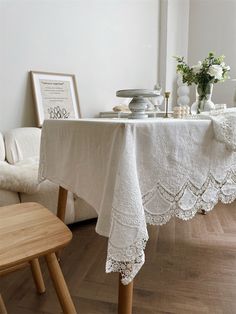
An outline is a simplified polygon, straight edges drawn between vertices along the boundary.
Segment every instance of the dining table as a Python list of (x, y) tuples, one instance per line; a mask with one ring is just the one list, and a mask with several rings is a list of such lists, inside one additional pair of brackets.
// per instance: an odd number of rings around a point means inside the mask
[(184, 220), (188, 220), (194, 217), (199, 210), (211, 211), (218, 202), (229, 203), (234, 201), (236, 197), (236, 153), (227, 146), (225, 142), (217, 140), (214, 125), (211, 119), (200, 118), (196, 119), (189, 118), (179, 119), (168, 118), (126, 119), (112, 119), (89, 118), (74, 120), (45, 120), (42, 129), (39, 174), (39, 182), (47, 179), (59, 185), (58, 216), (64, 220), (67, 191), (71, 191), (91, 205), (96, 210), (98, 217), (95, 230), (99, 234), (108, 238), (107, 253), (105, 268), (106, 273), (115, 272), (119, 273), (118, 314), (132, 314), (132, 304), (133, 280), (145, 262), (145, 247), (148, 240), (147, 224), (162, 225), (175, 217)]

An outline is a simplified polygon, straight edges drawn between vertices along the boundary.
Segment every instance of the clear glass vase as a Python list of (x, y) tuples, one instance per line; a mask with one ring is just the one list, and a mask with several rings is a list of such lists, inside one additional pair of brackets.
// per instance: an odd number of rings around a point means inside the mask
[(196, 100), (191, 107), (191, 113), (194, 114), (198, 114), (205, 111), (209, 111), (214, 109), (216, 107), (215, 106), (211, 99), (213, 90), (213, 83), (208, 83), (204, 85), (198, 84), (196, 87)]

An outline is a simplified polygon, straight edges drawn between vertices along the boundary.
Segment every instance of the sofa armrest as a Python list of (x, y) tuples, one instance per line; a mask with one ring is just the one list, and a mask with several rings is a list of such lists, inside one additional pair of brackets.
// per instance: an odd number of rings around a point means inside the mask
[(4, 161), (6, 156), (5, 153), (5, 146), (3, 136), (1, 132), (0, 134), (0, 161)]
[(19, 128), (13, 129), (9, 131), (4, 134), (5, 141), (6, 155), (6, 159), (10, 164), (14, 164), (20, 161), (30, 158), (39, 157), (40, 149), (41, 129), (37, 128), (29, 127), (24, 128)]

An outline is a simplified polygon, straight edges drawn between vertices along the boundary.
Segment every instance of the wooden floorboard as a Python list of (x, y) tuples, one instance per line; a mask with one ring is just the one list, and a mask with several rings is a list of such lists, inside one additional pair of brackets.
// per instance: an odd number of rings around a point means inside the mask
[[(146, 262), (135, 280), (134, 291), (133, 314), (236, 314), (236, 203), (228, 205), (220, 204), (211, 212), (205, 216), (200, 214), (188, 222), (184, 222), (174, 218), (167, 224), (161, 227), (149, 226), (149, 239), (146, 249)], [(112, 314), (117, 312), (117, 274), (105, 274), (105, 261), (107, 245), (107, 239), (95, 233), (95, 221), (72, 225), (73, 237), (72, 243), (63, 251), (61, 258), (61, 266), (79, 314)], [(0, 278), (0, 291), (4, 299), (9, 314), (54, 314), (61, 313), (61, 309), (57, 300), (45, 263), (41, 260), (42, 269), (46, 285), (46, 294), (39, 296), (36, 293), (30, 269), (26, 268)]]

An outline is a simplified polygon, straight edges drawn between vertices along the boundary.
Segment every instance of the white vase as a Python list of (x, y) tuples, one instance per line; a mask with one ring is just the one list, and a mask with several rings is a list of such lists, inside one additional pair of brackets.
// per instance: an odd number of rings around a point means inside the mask
[(180, 106), (188, 106), (189, 104), (190, 99), (189, 96), (189, 85), (188, 87), (186, 83), (183, 83), (183, 80), (181, 75), (179, 73), (177, 76), (177, 87), (178, 85), (177, 92), (177, 104)]
[(209, 111), (214, 109), (216, 107), (215, 106), (211, 99), (212, 95), (213, 87), (213, 83), (208, 83), (204, 85), (197, 85), (196, 90), (196, 100), (191, 107), (191, 113), (194, 114), (198, 114), (205, 111)]

